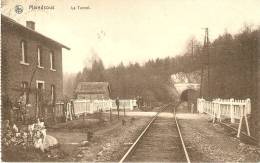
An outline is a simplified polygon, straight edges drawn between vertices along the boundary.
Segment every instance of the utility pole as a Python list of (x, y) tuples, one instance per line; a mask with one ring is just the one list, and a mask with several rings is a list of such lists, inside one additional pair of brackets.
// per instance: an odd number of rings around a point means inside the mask
[[(203, 56), (202, 60), (203, 59), (201, 66), (201, 74), (200, 89), (200, 97), (202, 97), (203, 81), (204, 67), (205, 62), (207, 66), (207, 70), (208, 76), (207, 75), (208, 88), (208, 96), (209, 98), (211, 93), (210, 90), (210, 62), (209, 47), (209, 41), (208, 32), (208, 28), (204, 28), (205, 30), (204, 43), (202, 56)], [(207, 61), (204, 60), (204, 56), (208, 57), (207, 58)]]
[(209, 45), (209, 41), (208, 32), (208, 28), (205, 28), (205, 32), (204, 43), (204, 48), (207, 58), (207, 63), (206, 61), (207, 67), (207, 71), (208, 77), (207, 75), (208, 87), (208, 97), (209, 99), (211, 95), (210, 86), (210, 60)]
[(206, 54), (203, 56), (207, 57), (207, 61), (206, 61), (202, 64), (201, 73), (201, 85), (200, 96), (202, 96), (202, 82), (203, 78), (204, 68), (203, 64), (206, 63), (207, 67), (208, 75), (207, 77), (208, 81), (208, 97), (209, 99), (211, 95), (210, 88), (210, 62), (209, 47), (209, 29), (207, 28), (203, 28), (205, 29), (204, 44), (203, 54)]
[(201, 73), (200, 86), (200, 98), (202, 98), (202, 94), (203, 84), (203, 79), (204, 67), (202, 62), (201, 69)]
[[(201, 98), (204, 96), (202, 95), (204, 87), (203, 86), (204, 83), (203, 82), (204, 68), (204, 62), (205, 64), (204, 57), (204, 50), (205, 50), (203, 46), (202, 53), (200, 53), (201, 59), (200, 58), (201, 62), (201, 74), (200, 78), (201, 76), (200, 83), (200, 98)], [(205, 45), (205, 37), (204, 39), (204, 47)]]

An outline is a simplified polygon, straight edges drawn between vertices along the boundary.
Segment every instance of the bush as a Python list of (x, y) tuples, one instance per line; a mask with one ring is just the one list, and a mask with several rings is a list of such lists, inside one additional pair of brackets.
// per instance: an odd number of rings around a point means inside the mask
[(39, 122), (31, 125), (28, 125), (28, 128), (20, 128), (20, 129), (14, 124), (12, 128), (10, 127), (9, 122), (8, 120), (4, 122), (4, 125), (2, 131), (2, 142), (3, 148), (13, 147), (16, 148), (20, 148), (20, 147), (25, 149), (34, 147), (35, 148), (40, 148), (43, 152), (44, 150), (44, 143), (43, 141), (46, 135), (46, 130), (43, 122)]

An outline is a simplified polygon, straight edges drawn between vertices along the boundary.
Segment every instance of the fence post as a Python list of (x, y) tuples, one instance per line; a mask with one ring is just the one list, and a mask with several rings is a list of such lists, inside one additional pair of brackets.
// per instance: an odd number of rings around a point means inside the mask
[(205, 113), (204, 106), (205, 104), (203, 100), (201, 98), (200, 101), (200, 105), (202, 114), (204, 111)]
[(240, 136), (242, 124), (243, 118), (243, 111), (244, 110), (240, 109), (240, 120), (238, 130), (237, 136), (239, 139)]
[(69, 113), (69, 119), (72, 120), (72, 106), (70, 102), (68, 104), (67, 102)]
[(125, 103), (124, 105), (124, 118), (125, 116)]
[(83, 114), (84, 114), (83, 118), (85, 121), (85, 119), (87, 112), (87, 101), (85, 101), (85, 110)]
[(235, 123), (234, 114), (234, 104), (233, 106), (234, 99), (232, 99), (234, 98), (230, 99), (230, 111), (231, 123)]
[(197, 100), (197, 111), (198, 109), (199, 113), (203, 113), (204, 112), (202, 106), (202, 101), (199, 97)]
[(246, 125), (247, 133), (250, 137), (251, 134), (250, 133), (249, 122), (248, 124), (247, 113), (248, 115), (247, 111), (248, 111), (245, 105), (243, 108), (243, 117), (244, 115)]
[(219, 103), (216, 105), (218, 106), (219, 114), (219, 120), (221, 123), (221, 104)]
[(215, 101), (214, 99), (215, 106), (214, 110), (218, 111), (217, 112), (217, 117), (218, 121), (222, 122), (221, 121), (221, 110), (220, 103), (220, 99), (216, 99)]
[(112, 110), (110, 106), (110, 121), (112, 121)]
[(56, 119), (56, 104), (55, 103), (52, 105), (53, 109), (53, 114), (54, 122), (56, 125), (57, 120)]
[(93, 102), (90, 102), (89, 107), (89, 112), (91, 113), (95, 112), (94, 111), (93, 112), (94, 108)]
[(199, 97), (197, 100), (197, 109), (200, 114), (199, 103)]
[(215, 121), (218, 115), (217, 112), (218, 111), (214, 109), (214, 103), (210, 102), (209, 103), (211, 113), (212, 111), (213, 117), (213, 123), (215, 123)]
[(200, 107), (202, 114), (204, 111), (204, 100), (202, 99), (198, 100), (200, 101)]
[(133, 110), (133, 104), (132, 100), (128, 100), (130, 101), (130, 110)]
[(249, 98), (247, 98), (246, 101), (246, 112), (247, 114), (251, 114), (251, 102)]

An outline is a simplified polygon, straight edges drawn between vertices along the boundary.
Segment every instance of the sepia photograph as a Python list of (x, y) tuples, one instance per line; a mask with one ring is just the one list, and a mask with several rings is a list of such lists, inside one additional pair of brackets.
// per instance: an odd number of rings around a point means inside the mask
[(1, 144), (0, 151), (1, 162), (135, 162), (260, 162), (260, 0), (255, 0), (1, 0), (1, 73), (0, 77), (1, 109)]

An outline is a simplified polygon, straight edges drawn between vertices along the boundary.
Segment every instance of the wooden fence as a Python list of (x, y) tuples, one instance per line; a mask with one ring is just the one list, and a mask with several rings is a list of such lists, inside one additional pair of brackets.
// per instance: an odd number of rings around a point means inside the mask
[[(111, 109), (116, 109), (116, 105), (114, 100), (96, 100), (92, 101), (88, 100), (76, 99), (77, 100), (73, 100), (74, 110), (74, 114), (77, 115), (88, 113), (92, 113), (100, 111), (107, 111)], [(120, 100), (119, 110), (120, 109), (122, 109), (133, 110), (136, 105), (136, 100), (130, 100), (132, 99), (127, 100), (123, 99), (125, 100)]]
[(221, 122), (223, 118), (224, 119), (225, 119), (229, 118), (231, 123), (235, 123), (235, 120), (238, 119), (239, 121), (238, 137), (239, 137), (243, 119), (245, 119), (247, 130), (248, 135), (250, 135), (250, 132), (247, 118), (251, 113), (251, 103), (250, 99), (243, 100), (225, 99), (215, 99), (212, 101), (207, 101), (204, 99), (199, 99), (201, 98), (197, 99), (197, 107), (199, 112), (201, 113), (205, 113), (209, 115), (213, 118), (213, 122), (215, 122), (215, 118)]
[[(119, 109), (124, 109), (124, 108), (129, 110), (133, 110), (135, 106), (136, 108), (137, 104), (136, 106), (136, 100), (122, 99), (124, 100), (120, 100)], [(116, 109), (116, 105), (115, 100), (110, 100), (112, 109)]]
[[(95, 101), (80, 99), (76, 99), (66, 103), (62, 102), (58, 102), (56, 103), (54, 111), (54, 115), (55, 119), (60, 120), (64, 118), (65, 116), (66, 120), (72, 120), (73, 116), (78, 116), (84, 114), (90, 114), (101, 111), (108, 111), (111, 109), (115, 109), (117, 108), (115, 102), (115, 100), (93, 100)], [(126, 99), (122, 100), (120, 100), (120, 102), (119, 109), (123, 110), (124, 109), (129, 110), (133, 110), (136, 105), (136, 100)]]
[(64, 103), (62, 102), (57, 102), (55, 106), (54, 114), (56, 118), (60, 118), (64, 116)]

